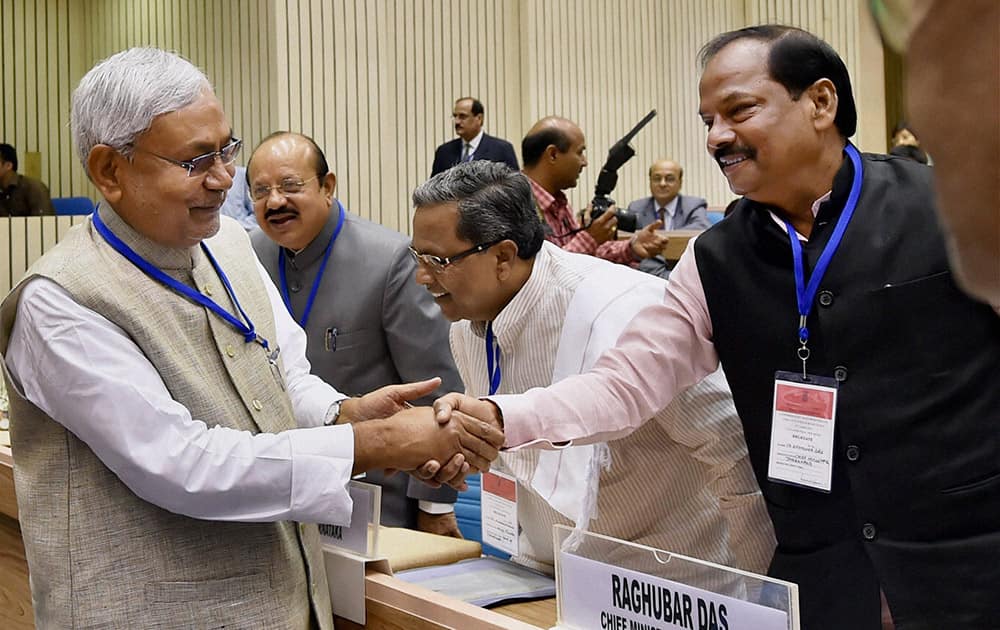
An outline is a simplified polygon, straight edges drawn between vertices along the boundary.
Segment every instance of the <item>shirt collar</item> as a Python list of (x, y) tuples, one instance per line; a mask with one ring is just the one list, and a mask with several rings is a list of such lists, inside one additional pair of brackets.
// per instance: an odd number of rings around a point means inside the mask
[(155, 243), (132, 228), (106, 203), (100, 203), (97, 210), (102, 221), (108, 229), (144, 259), (162, 271), (191, 270), (200, 262), (202, 255), (200, 246), (183, 249), (169, 248)]
[[(530, 313), (542, 299), (545, 294), (549, 266), (551, 265), (551, 256), (546, 242), (534, 258), (531, 272), (527, 281), (493, 320), (493, 332), (502, 352), (507, 353), (511, 351), (511, 341), (519, 337), (530, 318)], [(471, 331), (480, 338), (485, 338), (486, 322), (471, 322)]]
[[(335, 230), (339, 215), (339, 207), (335, 199), (327, 220), (322, 229), (317, 235), (305, 248), (298, 252), (294, 252), (283, 247), (289, 264), (295, 269), (300, 270), (307, 268), (323, 256)], [(345, 208), (345, 223), (347, 217)]]
[[(478, 147), (484, 135), (484, 130), (481, 129), (479, 133), (469, 142), (470, 148), (470, 154), (474, 154)], [(463, 143), (466, 142), (462, 138)]]
[(526, 176), (531, 186), (539, 207), (543, 213), (549, 214), (557, 207), (568, 204), (567, 196), (561, 191), (557, 191), (555, 195), (550, 193), (534, 180), (530, 177)]
[[(667, 216), (672, 217), (675, 215), (676, 211), (678, 205), (679, 195), (676, 195), (671, 201), (666, 204), (665, 209)], [(654, 196), (654, 210), (658, 213), (661, 206), (656, 201)]]
[[(822, 204), (830, 199), (833, 191), (829, 191), (813, 202), (811, 209), (814, 219), (817, 215)], [(768, 209), (768, 211), (773, 221), (780, 227), (783, 232), (787, 231), (787, 230), (784, 220), (779, 217), (772, 210)], [(800, 241), (807, 242), (809, 239), (796, 231), (796, 235)]]

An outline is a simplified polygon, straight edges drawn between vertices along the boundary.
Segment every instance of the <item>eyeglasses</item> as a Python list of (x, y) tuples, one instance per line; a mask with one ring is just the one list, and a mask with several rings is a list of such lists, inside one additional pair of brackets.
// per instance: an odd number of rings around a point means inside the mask
[(275, 190), (285, 196), (297, 194), (301, 192), (305, 189), (306, 184), (319, 178), (318, 174), (305, 180), (298, 180), (288, 179), (284, 180), (279, 184), (273, 186), (261, 185), (254, 186), (251, 190), (251, 195), (254, 201), (260, 201), (270, 196), (271, 191)]
[(189, 177), (204, 175), (214, 166), (217, 158), (225, 167), (231, 164), (236, 160), (242, 146), (242, 140), (234, 137), (230, 142), (219, 150), (198, 156), (185, 161), (176, 160), (136, 146), (136, 150), (143, 151), (172, 164), (186, 169)]
[(449, 266), (462, 259), (469, 256), (480, 253), (501, 242), (506, 239), (499, 239), (494, 241), (477, 245), (471, 248), (449, 257), (442, 257), (418, 252), (411, 246), (408, 248), (410, 253), (416, 262), (426, 266), (436, 273), (441, 273)]

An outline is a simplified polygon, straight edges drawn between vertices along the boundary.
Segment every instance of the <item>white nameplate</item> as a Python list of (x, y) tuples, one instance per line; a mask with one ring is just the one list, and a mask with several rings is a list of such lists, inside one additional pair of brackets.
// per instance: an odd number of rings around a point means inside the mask
[(371, 556), (375, 554), (375, 549), (369, 549), (369, 533), (370, 525), (377, 524), (380, 517), (380, 498), (381, 488), (377, 485), (352, 480), (349, 484), (349, 490), (353, 505), (350, 525), (346, 526), (323, 524), (318, 525), (321, 538), (323, 542), (365, 556)]
[(560, 552), (559, 591), (561, 622), (560, 627), (617, 630), (649, 629), (722, 630), (789, 630), (788, 619), (786, 612), (600, 562), (566, 552)]
[(519, 554), (519, 527), (517, 519), (517, 484), (514, 478), (494, 471), (481, 473), (481, 512), (482, 542), (515, 556)]

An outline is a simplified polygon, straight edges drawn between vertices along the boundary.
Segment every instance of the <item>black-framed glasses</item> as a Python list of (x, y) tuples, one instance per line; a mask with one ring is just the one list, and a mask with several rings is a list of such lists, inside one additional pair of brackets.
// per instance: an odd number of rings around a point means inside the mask
[(271, 191), (275, 190), (285, 196), (301, 193), (305, 188), (307, 183), (317, 179), (320, 176), (316, 175), (305, 180), (289, 179), (284, 180), (279, 184), (273, 186), (261, 185), (254, 186), (251, 190), (251, 196), (254, 201), (260, 201), (270, 196)]
[(172, 164), (186, 169), (189, 177), (200, 176), (205, 174), (214, 166), (217, 158), (224, 165), (228, 166), (236, 160), (242, 146), (242, 140), (234, 137), (230, 142), (219, 150), (203, 154), (187, 160), (176, 160), (139, 147), (134, 147), (138, 150), (143, 151)]
[(501, 242), (506, 239), (500, 239), (489, 242), (476, 245), (469, 249), (448, 257), (442, 257), (418, 252), (411, 246), (408, 248), (410, 253), (416, 262), (430, 268), (433, 272), (438, 273), (443, 272), (447, 267), (464, 258), (472, 255), (480, 253)]

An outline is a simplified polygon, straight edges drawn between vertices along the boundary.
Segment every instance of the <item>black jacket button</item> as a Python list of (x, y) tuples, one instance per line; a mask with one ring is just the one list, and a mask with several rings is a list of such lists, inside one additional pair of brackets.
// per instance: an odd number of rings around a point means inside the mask
[(846, 449), (846, 458), (851, 462), (856, 462), (860, 457), (860, 448), (855, 445), (849, 445)]
[(865, 540), (871, 541), (875, 539), (877, 535), (877, 529), (873, 524), (869, 523), (865, 523), (862, 528), (862, 534)]

